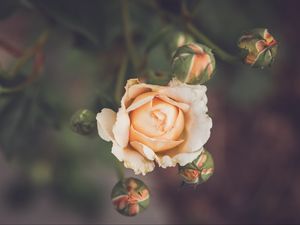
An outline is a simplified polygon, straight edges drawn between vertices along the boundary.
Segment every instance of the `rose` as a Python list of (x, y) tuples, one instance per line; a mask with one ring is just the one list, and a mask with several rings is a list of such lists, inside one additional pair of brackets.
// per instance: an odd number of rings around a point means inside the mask
[(120, 161), (124, 161), (124, 167), (133, 169), (137, 175), (141, 173), (144, 175), (154, 169), (155, 165), (154, 160), (160, 166), (164, 168), (178, 164), (183, 166), (197, 158), (203, 150), (203, 146), (207, 141), (210, 135), (210, 130), (212, 126), (211, 118), (206, 114), (207, 110), (207, 106), (206, 87), (201, 85), (188, 85), (174, 79), (166, 86), (151, 85), (139, 82), (136, 78), (128, 80), (125, 88), (126, 92), (122, 98), (120, 107), (118, 113), (106, 108), (96, 115), (97, 121), (98, 133), (102, 139), (113, 142), (112, 152)]

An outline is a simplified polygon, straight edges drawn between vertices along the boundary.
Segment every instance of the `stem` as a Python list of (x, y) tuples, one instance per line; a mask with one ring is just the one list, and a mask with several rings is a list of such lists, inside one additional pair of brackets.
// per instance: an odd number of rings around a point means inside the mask
[(135, 71), (137, 72), (137, 71), (139, 67), (139, 62), (137, 52), (135, 48), (134, 49), (133, 39), (132, 41), (131, 27), (129, 15), (129, 9), (128, 0), (121, 0), (122, 22), (123, 21), (124, 36), (126, 44), (127, 50), (129, 54), (130, 59), (133, 65)]
[(127, 69), (128, 63), (128, 57), (126, 56), (124, 56), (121, 63), (117, 79), (116, 87), (115, 92), (115, 101), (119, 104), (121, 97), (123, 93), (124, 86), (124, 82)]
[[(195, 37), (200, 40), (214, 51), (214, 53), (224, 61), (228, 62), (229, 63), (234, 63), (239, 60), (238, 59), (237, 57), (228, 53), (216, 44), (211, 40), (204, 34), (197, 29), (190, 21), (192, 17), (186, 6), (183, 1), (182, 5), (184, 17), (185, 20), (182, 21), (188, 32)], [(153, 8), (159, 14), (162, 19), (162, 20), (167, 19), (167, 21), (173, 23), (177, 24), (180, 23), (180, 22), (177, 17), (173, 14), (165, 11), (161, 9), (161, 7), (154, 1), (145, 1), (146, 5)]]
[(186, 26), (187, 30), (194, 36), (200, 40), (206, 45), (212, 49), (215, 54), (219, 56), (222, 60), (227, 62), (232, 63), (236, 62), (238, 59), (238, 58), (228, 53), (221, 48), (213, 42), (204, 34), (197, 29), (193, 24), (189, 23), (187, 23)]
[(115, 168), (118, 179), (120, 180), (124, 178), (124, 168), (122, 164), (118, 161), (115, 159), (114, 158), (115, 164)]

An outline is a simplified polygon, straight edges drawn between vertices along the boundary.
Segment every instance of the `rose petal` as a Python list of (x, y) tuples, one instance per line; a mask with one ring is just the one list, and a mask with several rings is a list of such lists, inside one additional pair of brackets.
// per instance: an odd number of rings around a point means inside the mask
[(166, 87), (164, 86), (154, 85), (142, 83), (140, 83), (138, 79), (129, 79), (125, 87), (125, 93), (121, 101), (121, 104), (123, 108), (125, 108), (129, 106), (131, 100), (144, 93), (149, 92), (156, 92), (161, 89)]
[(181, 134), (184, 129), (185, 125), (184, 119), (184, 115), (182, 111), (183, 110), (178, 109), (178, 115), (176, 120), (172, 128), (167, 132), (161, 136), (158, 137), (160, 138), (172, 140), (175, 140), (180, 137)]
[(259, 40), (261, 41), (257, 41), (255, 45), (258, 53), (259, 53), (265, 49), (267, 45), (265, 41), (263, 40)]
[(147, 146), (152, 149), (156, 152), (163, 151), (173, 148), (181, 144), (184, 140), (178, 140), (176, 141), (164, 139), (157, 139), (148, 137), (145, 135), (141, 133), (136, 130), (131, 126), (130, 131), (130, 141), (137, 141)]
[(112, 150), (112, 154), (115, 155), (115, 156), (118, 160), (122, 162), (122, 160), (123, 162), (125, 157), (124, 154), (124, 149), (120, 146), (114, 141), (113, 143)]
[(177, 162), (180, 166), (183, 166), (187, 164), (192, 162), (194, 160), (200, 155), (203, 150), (202, 148), (201, 150), (200, 150), (193, 152), (188, 152), (182, 153), (175, 150), (170, 150), (163, 154), (158, 154), (156, 158), (156, 162), (157, 162), (159, 166), (163, 168), (172, 167), (176, 166)]
[(138, 152), (130, 147), (130, 146), (123, 148), (116, 143), (113, 144), (112, 152), (118, 159), (120, 162), (124, 161), (124, 166), (127, 168), (133, 169), (136, 175), (141, 174), (145, 175), (147, 173), (153, 171), (153, 170), (155, 166), (154, 162), (147, 159)]
[(133, 150), (126, 149), (125, 152), (124, 166), (127, 168), (133, 169), (135, 174), (137, 175), (139, 174), (146, 175), (146, 173), (153, 171), (155, 167), (155, 163), (152, 161), (150, 161), (148, 160), (137, 152)]
[(212, 126), (212, 121), (210, 117), (206, 114), (202, 114), (198, 115), (191, 112), (189, 116), (185, 117), (187, 118), (185, 124), (185, 133), (184, 138), (185, 142), (178, 148), (183, 152), (191, 152), (196, 151), (201, 148), (202, 148), (205, 143), (206, 143), (210, 136), (210, 130)]
[(114, 123), (115, 123), (116, 119), (116, 114), (113, 110), (105, 108), (103, 109), (102, 109), (100, 113), (98, 113), (96, 117), (98, 133), (101, 138), (106, 141), (110, 141), (114, 140), (114, 136), (112, 131)]
[(212, 126), (212, 121), (210, 117), (206, 114), (207, 110), (207, 97), (205, 93), (207, 89), (204, 85), (190, 85), (184, 84), (175, 80), (170, 82), (170, 86), (165, 89), (161, 89), (160, 92), (179, 102), (184, 102), (190, 105), (190, 109), (185, 115), (185, 134), (183, 138), (185, 140), (183, 144), (178, 147), (181, 152), (191, 152), (196, 151), (202, 148), (207, 141), (210, 135), (210, 130)]
[(117, 114), (116, 121), (113, 127), (112, 131), (114, 135), (116, 141), (121, 147), (125, 147), (128, 145), (129, 137), (130, 121), (128, 113), (124, 110), (125, 109), (120, 108)]
[(186, 103), (190, 105), (195, 101), (200, 101), (204, 103), (201, 105), (202, 111), (206, 112), (207, 111), (206, 102), (207, 104), (206, 90), (207, 90), (206, 86), (202, 85), (190, 85), (184, 84), (175, 79), (169, 83), (169, 87), (164, 88), (159, 90), (158, 92), (163, 94), (179, 102), (181, 102)]
[[(135, 130), (147, 136), (152, 138), (159, 137), (167, 132), (174, 127), (174, 125), (178, 116), (178, 111), (179, 109), (175, 106), (165, 102), (158, 98), (154, 98), (153, 101), (147, 103), (138, 108), (130, 113), (131, 126), (133, 126)], [(145, 95), (149, 93), (153, 93), (152, 91), (147, 93), (141, 95), (141, 96)]]
[(134, 100), (131, 104), (127, 109), (128, 114), (129, 112), (134, 110), (153, 100), (153, 98), (158, 94), (154, 92), (147, 92), (145, 93), (144, 93), (135, 98)]
[(211, 59), (209, 55), (205, 53), (200, 53), (202, 54), (195, 54), (192, 59), (191, 64), (192, 65), (189, 70), (187, 74), (187, 76), (184, 82), (187, 82), (193, 80), (200, 72), (205, 70), (210, 63), (211, 65)]
[(144, 85), (146, 84), (140, 83), (139, 83), (138, 79), (129, 79), (125, 87), (125, 93), (122, 98), (121, 103), (121, 107), (125, 109), (126, 108), (127, 108), (131, 100), (135, 98), (141, 94), (152, 90)]
[(130, 145), (145, 157), (149, 160), (154, 160), (156, 157), (155, 153), (152, 149), (145, 145), (141, 143), (136, 141), (132, 141), (131, 143), (130, 141)]
[(176, 106), (185, 112), (186, 112), (189, 110), (190, 106), (187, 104), (175, 101), (167, 96), (165, 95), (161, 95), (161, 94), (157, 96), (157, 97), (166, 102), (175, 106)]

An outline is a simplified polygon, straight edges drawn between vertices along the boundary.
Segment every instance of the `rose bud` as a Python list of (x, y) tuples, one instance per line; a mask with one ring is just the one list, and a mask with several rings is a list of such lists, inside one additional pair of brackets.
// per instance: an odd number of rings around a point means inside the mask
[(95, 117), (96, 117), (95, 113), (89, 110), (85, 109), (80, 109), (76, 113), (75, 112), (71, 118), (71, 127), (73, 131), (82, 135), (88, 135), (93, 133), (96, 129), (96, 122)]
[(204, 149), (203, 149), (202, 153), (191, 163), (188, 164), (184, 166), (180, 166), (179, 169), (179, 174), (182, 178), (185, 183), (190, 184), (198, 184), (202, 183), (206, 181), (213, 175), (214, 169), (214, 164), (213, 159), (210, 153)]
[(150, 193), (148, 187), (140, 180), (133, 178), (126, 178), (121, 180), (113, 187), (111, 195), (112, 202), (116, 210), (121, 214), (127, 216), (134, 216), (143, 211), (149, 206), (150, 198)]
[(241, 50), (241, 55), (243, 60), (245, 64), (249, 64), (253, 67), (263, 68), (266, 66), (271, 66), (276, 56), (278, 46), (277, 42), (273, 37), (268, 31), (267, 29), (262, 28), (256, 29), (250, 31), (246, 33), (240, 38), (238, 42), (238, 46)]
[(175, 31), (177, 32), (172, 32), (171, 35), (170, 33), (166, 39), (165, 47), (167, 52), (169, 56), (170, 55), (178, 48), (184, 45), (189, 44), (193, 42), (195, 42), (194, 41), (193, 37), (188, 34), (184, 33), (185, 32), (181, 32)]
[(174, 79), (166, 86), (154, 85), (143, 83), (136, 79), (131, 79), (126, 82), (125, 93), (121, 101), (121, 106), (117, 113), (110, 109), (104, 108), (101, 112), (97, 114), (97, 124), (99, 136), (104, 140), (112, 142), (112, 153), (117, 157), (119, 161), (123, 161), (125, 167), (133, 169), (136, 174), (144, 174), (153, 171), (156, 162), (158, 166), (165, 168), (179, 165), (183, 166), (191, 162), (198, 157), (204, 144), (206, 143), (210, 136), (210, 130), (212, 126), (212, 120), (207, 114), (207, 105), (206, 86), (200, 85), (188, 85)]
[(185, 83), (190, 84), (201, 84), (209, 80), (214, 72), (215, 66), (215, 59), (212, 53), (211, 49), (203, 45), (194, 43), (189, 43), (191, 44), (184, 45), (178, 48), (175, 52), (172, 59), (172, 72), (175, 77), (179, 80)]

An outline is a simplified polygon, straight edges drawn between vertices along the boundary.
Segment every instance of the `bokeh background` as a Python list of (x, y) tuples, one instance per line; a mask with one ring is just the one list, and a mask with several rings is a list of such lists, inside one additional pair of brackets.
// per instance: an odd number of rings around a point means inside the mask
[[(114, 169), (115, 161), (110, 152), (110, 145), (96, 136), (83, 136), (71, 131), (70, 118), (77, 109), (86, 108), (96, 112), (105, 107), (116, 108), (115, 96), (117, 79), (123, 60), (127, 55), (121, 0), (104, 1), (62, 0), (0, 0), (0, 224), (73, 223), (79, 224), (96, 223), (126, 223), (147, 224), (184, 223), (225, 224), (300, 223), (300, 139), (300, 101), (299, 20), (299, 0), (254, 0), (250, 1), (228, 0), (223, 1), (195, 0), (185, 1), (186, 6), (193, 12), (191, 17), (182, 19), (182, 0), (128, 0), (131, 32), (134, 46), (141, 58), (146, 54), (148, 61), (138, 73), (130, 62), (126, 70), (126, 77), (147, 76), (150, 70), (160, 73), (170, 70), (171, 54), (166, 46), (172, 40), (172, 35), (164, 35), (164, 29), (170, 27), (181, 32), (187, 19), (226, 51), (237, 54), (236, 42), (243, 31), (258, 27), (266, 27), (279, 43), (279, 53), (273, 66), (264, 70), (251, 68), (241, 63), (231, 64), (223, 61), (217, 57), (217, 68), (213, 79), (207, 83), (209, 113), (213, 120), (212, 135), (205, 147), (213, 154), (215, 162), (215, 174), (210, 180), (196, 188), (181, 188), (176, 168), (158, 169), (146, 176), (139, 176), (151, 189), (152, 197), (149, 209), (134, 218), (124, 217), (115, 212), (110, 201), (110, 193), (113, 186), (118, 180)], [(151, 76), (152, 81), (162, 79), (160, 75)], [(126, 176), (133, 176), (132, 171), (126, 171)]]

